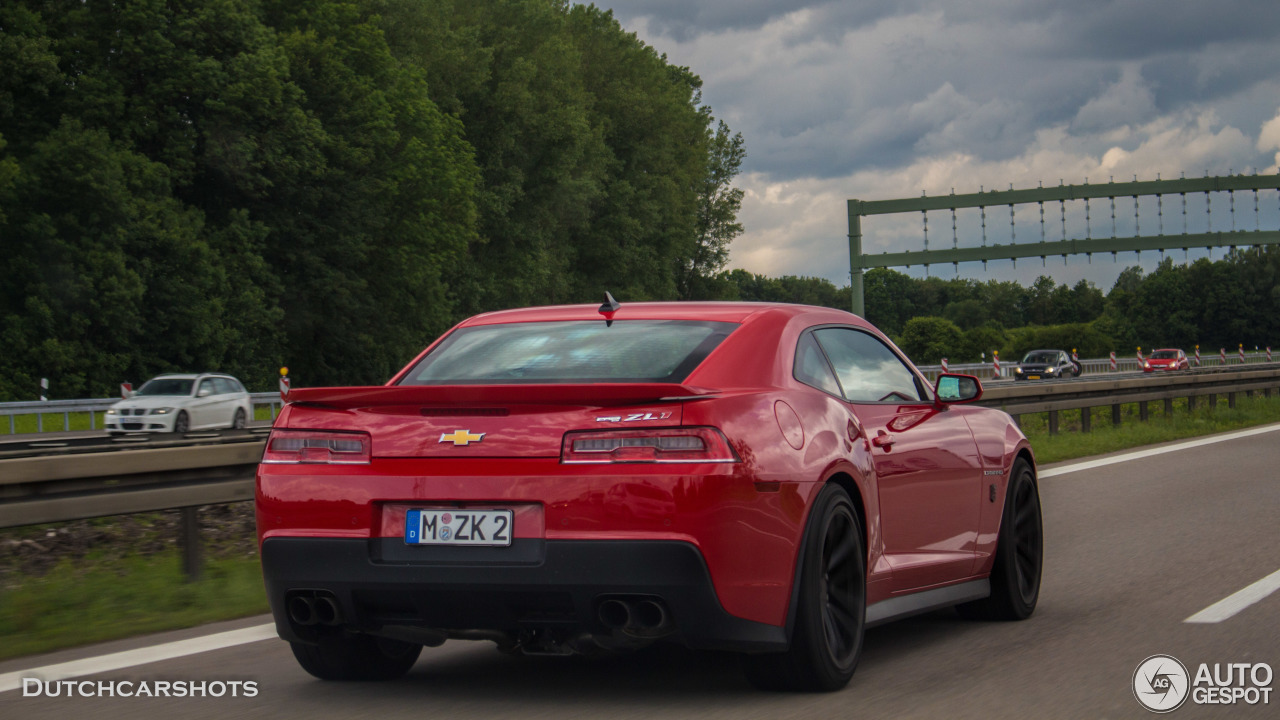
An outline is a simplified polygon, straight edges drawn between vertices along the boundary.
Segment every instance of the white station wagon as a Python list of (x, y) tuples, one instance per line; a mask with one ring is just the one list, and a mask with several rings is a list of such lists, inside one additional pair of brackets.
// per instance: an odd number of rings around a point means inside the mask
[(133, 393), (130, 398), (119, 401), (106, 411), (105, 426), (108, 433), (115, 434), (126, 432), (173, 432), (177, 433), (216, 428), (244, 428), (252, 414), (251, 397), (240, 382), (232, 376), (212, 373), (196, 374), (163, 374), (148, 381)]

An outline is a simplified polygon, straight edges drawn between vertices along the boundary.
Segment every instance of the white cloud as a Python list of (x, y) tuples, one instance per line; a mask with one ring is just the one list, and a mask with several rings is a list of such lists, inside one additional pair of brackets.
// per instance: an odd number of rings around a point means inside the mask
[[(1269, 120), (1262, 126), (1256, 146), (1257, 150), (1261, 152), (1269, 152), (1273, 150), (1280, 150), (1280, 110), (1278, 110), (1276, 116)], [(1280, 173), (1280, 152), (1276, 152), (1274, 157), (1275, 163), (1261, 172), (1272, 174)]]
[(1120, 79), (1109, 86), (1097, 97), (1092, 98), (1081, 107), (1075, 117), (1074, 126), (1087, 130), (1102, 130), (1144, 121), (1156, 113), (1153, 93), (1146, 85), (1136, 64), (1129, 63), (1124, 65)]
[[(899, 168), (858, 170), (841, 178), (777, 180), (764, 173), (750, 173), (738, 178), (745, 194), (741, 215), (747, 232), (733, 244), (730, 266), (766, 275), (794, 274), (826, 277), (839, 285), (847, 282), (847, 199), (854, 198), (867, 200), (974, 192), (984, 189), (1026, 188), (1046, 184), (1119, 181), (1175, 177), (1189, 168), (1207, 167), (1214, 172), (1251, 171), (1247, 161), (1255, 156), (1250, 138), (1237, 128), (1225, 126), (1208, 111), (1200, 114), (1165, 117), (1128, 131), (1133, 149), (1113, 145), (1096, 152), (1091, 149), (1099, 145), (1096, 137), (1072, 134), (1065, 125), (1042, 129), (1022, 154), (1004, 160), (988, 160), (962, 153), (923, 157)], [(864, 230), (864, 252), (923, 249), (920, 216), (885, 216), (866, 219)], [(931, 247), (949, 246), (952, 240), (950, 219), (945, 212), (930, 214)], [(1009, 242), (1009, 217), (1001, 211), (989, 211), (988, 228), (990, 242)], [(1038, 218), (1024, 216), (1017, 231), (1024, 240), (1039, 233)], [(957, 230), (961, 246), (980, 243), (976, 226)], [(1094, 230), (1101, 233), (1107, 221), (1106, 207), (1095, 205)], [(1263, 137), (1280, 139), (1280, 116), (1265, 127)], [(1124, 205), (1122, 223), (1130, 223), (1131, 205)], [(1053, 233), (1059, 232), (1054, 218), (1050, 218)]]
[[(624, 25), (679, 64), (687, 65), (704, 80), (704, 100), (745, 139), (747, 156), (738, 184), (746, 192), (741, 217), (747, 231), (733, 244), (731, 265), (760, 273), (819, 275), (842, 284), (847, 277), (847, 198), (877, 199), (1051, 184), (1242, 172), (1279, 172), (1280, 162), (1280, 24), (1259, 22), (1274, 11), (1274, 0), (1240, 0), (1223, 5), (1194, 0), (1166, 0), (1157, 14), (1145, 0), (1092, 0), (1086, 8), (1047, 0), (798, 0), (790, 4), (774, 0), (614, 0)], [(886, 250), (895, 243), (920, 244), (921, 219), (882, 217), (867, 236), (868, 250)], [(950, 218), (930, 214), (930, 239), (950, 244)], [(1102, 268), (1072, 265), (1055, 277), (1103, 277)], [(1009, 218), (992, 218), (988, 234), (1009, 239)], [(1017, 236), (1039, 235), (1038, 219), (1025, 222), (1019, 214)], [(1110, 207), (1093, 225), (1110, 231)], [(978, 229), (958, 227), (956, 234), (971, 237)]]

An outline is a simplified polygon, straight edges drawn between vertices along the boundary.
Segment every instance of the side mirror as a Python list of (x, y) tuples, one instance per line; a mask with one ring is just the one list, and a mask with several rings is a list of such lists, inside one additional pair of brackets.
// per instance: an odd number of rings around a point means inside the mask
[(982, 388), (978, 378), (970, 375), (943, 373), (938, 376), (935, 387), (935, 396), (939, 404), (955, 404), (973, 402), (981, 398)]
[(212, 390), (208, 388), (202, 388), (197, 392), (197, 397), (205, 397), (209, 396), (213, 394)]

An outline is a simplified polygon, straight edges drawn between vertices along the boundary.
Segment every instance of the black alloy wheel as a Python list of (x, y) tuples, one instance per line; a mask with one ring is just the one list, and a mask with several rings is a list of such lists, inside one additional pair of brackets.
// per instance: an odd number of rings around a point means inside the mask
[(186, 434), (189, 430), (189, 419), (187, 413), (184, 411), (180, 411), (175, 419), (174, 430), (174, 434)]
[(972, 619), (989, 620), (1022, 620), (1031, 616), (1037, 606), (1043, 568), (1043, 533), (1041, 507), (1034, 475), (1029, 463), (1021, 458), (1015, 462), (1006, 496), (1005, 506), (990, 579), (991, 595), (987, 598), (956, 606), (961, 615)]
[(1028, 477), (1015, 484), (1013, 505), (1014, 511), (1013, 546), (1019, 595), (1023, 605), (1033, 607), (1037, 601), (1041, 577), (1043, 546), (1043, 530), (1037, 489), (1027, 470)]
[(246, 416), (243, 408), (237, 408), (231, 427), (233, 429), (244, 429), (246, 426)]
[(827, 528), (822, 555), (823, 576), (821, 586), (823, 623), (826, 649), (832, 663), (840, 668), (852, 665), (861, 644), (863, 612), (859, 606), (864, 604), (862, 563), (853, 560), (861, 554), (860, 530), (850, 508), (843, 507), (832, 516)]
[(861, 527), (848, 493), (838, 485), (829, 482), (815, 500), (806, 529), (800, 571), (798, 600), (791, 646), (786, 652), (745, 656), (745, 668), (748, 679), (758, 688), (770, 690), (807, 691), (833, 691), (846, 686), (855, 671), (863, 643), (866, 597), (866, 558)]

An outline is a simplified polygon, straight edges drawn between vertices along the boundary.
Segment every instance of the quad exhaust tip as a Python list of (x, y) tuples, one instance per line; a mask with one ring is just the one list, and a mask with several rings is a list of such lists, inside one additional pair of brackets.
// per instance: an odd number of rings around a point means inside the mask
[(288, 615), (293, 622), (300, 626), (309, 626), (318, 625), (333, 626), (341, 624), (342, 620), (341, 609), (336, 599), (331, 593), (319, 592), (312, 594), (299, 592), (293, 595), (287, 602)]
[(598, 615), (600, 622), (609, 629), (635, 635), (650, 636), (667, 632), (671, 630), (670, 614), (660, 599), (645, 597), (632, 598), (622, 597), (607, 598), (599, 604)]

